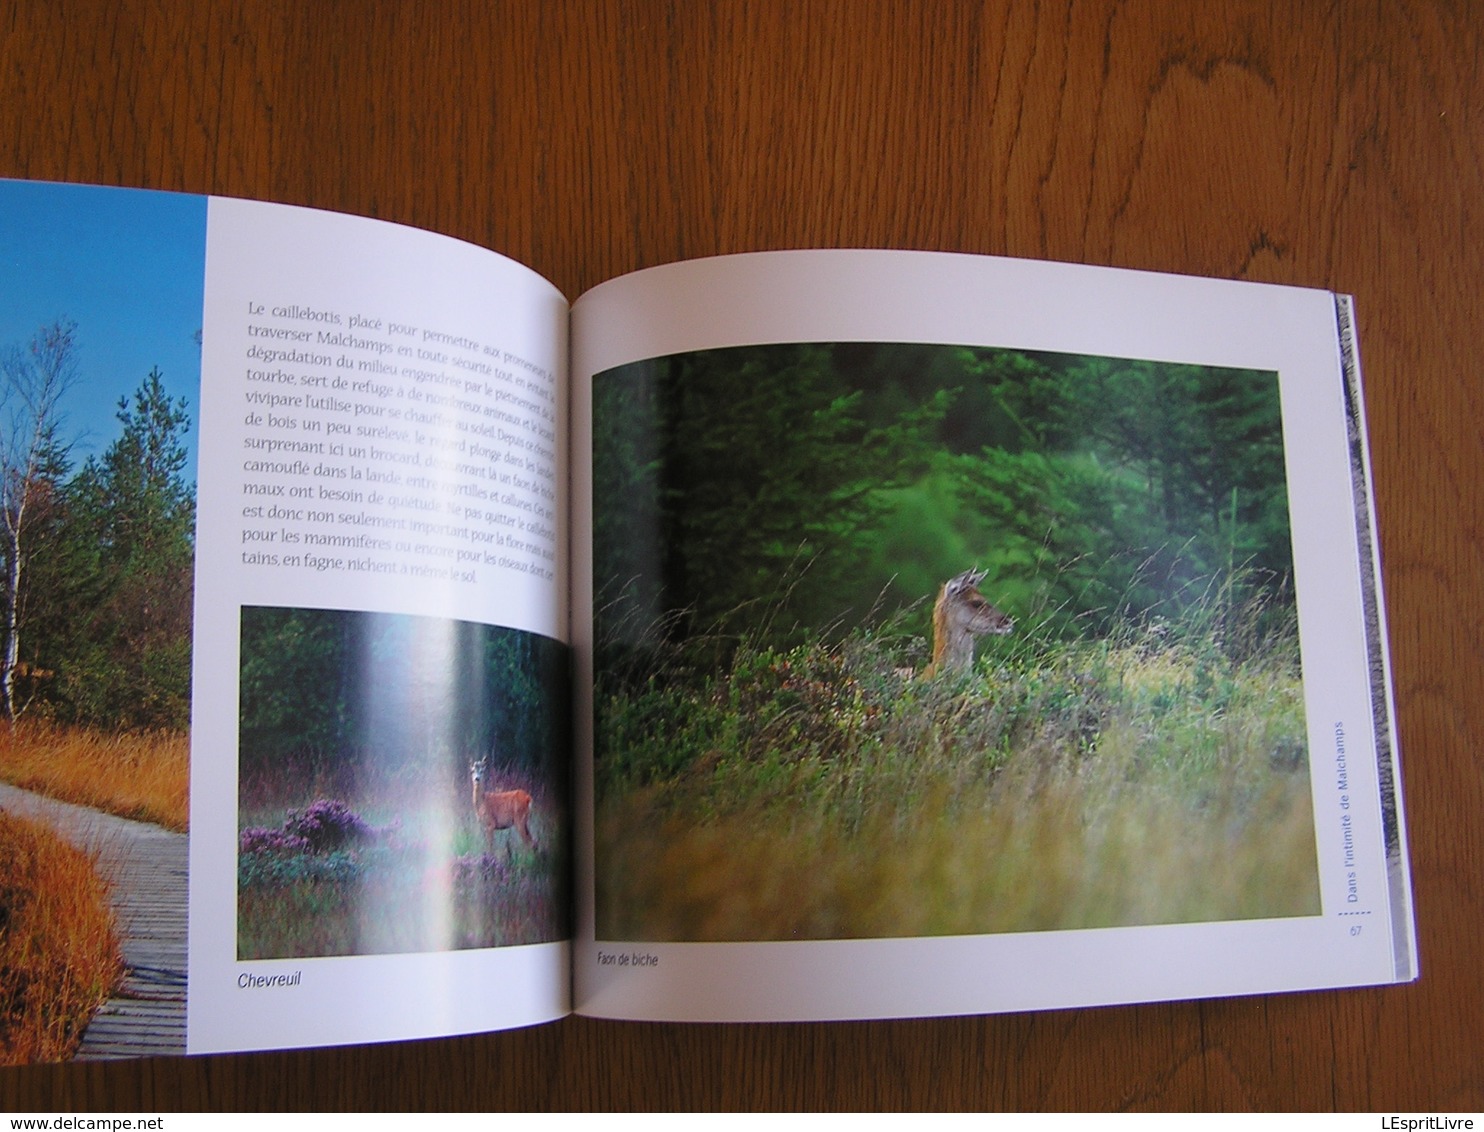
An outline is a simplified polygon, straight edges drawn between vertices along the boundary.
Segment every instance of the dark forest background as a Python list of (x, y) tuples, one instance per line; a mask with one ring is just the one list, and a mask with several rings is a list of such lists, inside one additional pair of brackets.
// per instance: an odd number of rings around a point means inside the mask
[(560, 787), (567, 761), (569, 662), (566, 646), (531, 633), (467, 622), (396, 614), (248, 606), (242, 610), (240, 668), (240, 753), (242, 776), (270, 775), (303, 758), (383, 761), (398, 768), (442, 759), (465, 780), (473, 758)]
[[(1111, 626), (1177, 617), (1219, 584), (1233, 606), (1258, 587), (1290, 607), (1292, 565), (1277, 377), (1273, 372), (977, 347), (838, 342), (732, 348), (653, 359), (603, 373), (594, 380), (595, 571), (601, 667), (613, 652), (712, 634), (757, 636), (776, 644), (889, 620), (898, 610), (931, 600), (943, 580), (973, 565), (988, 571), (981, 589), (1001, 608), (1052, 637), (1096, 635)], [(911, 628), (925, 631), (926, 613)]]

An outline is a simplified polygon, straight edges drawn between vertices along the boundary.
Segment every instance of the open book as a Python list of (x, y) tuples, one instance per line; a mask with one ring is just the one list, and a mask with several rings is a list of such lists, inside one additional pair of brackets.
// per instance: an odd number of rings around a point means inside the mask
[[(1386, 983), (1416, 978), (1417, 959), (1352, 306), (1323, 291), (964, 255), (882, 251), (784, 251), (681, 262), (611, 280), (570, 304), (549, 282), (503, 256), (434, 234), (347, 215), (235, 199), (0, 182), (0, 360), (4, 360), (6, 565), (0, 699), (11, 720), (0, 778), (59, 792), (18, 770), (30, 748), (172, 736), (190, 807), (173, 821), (179, 866), (118, 866), (94, 838), (124, 965), (77, 1029), (83, 1057), (341, 1044), (485, 1031), (580, 1014), (659, 1021), (819, 1020), (982, 1013)], [(102, 807), (131, 817), (129, 761), (96, 756)], [(8, 791), (0, 807), (63, 828), (32, 794)]]

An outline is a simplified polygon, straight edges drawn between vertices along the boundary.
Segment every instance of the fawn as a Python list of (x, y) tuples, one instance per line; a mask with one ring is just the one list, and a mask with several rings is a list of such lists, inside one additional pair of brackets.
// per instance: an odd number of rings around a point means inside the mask
[(972, 665), (974, 637), (984, 635), (1003, 635), (1014, 631), (1014, 620), (997, 609), (976, 588), (986, 574), (970, 569), (948, 580), (940, 589), (933, 615), (934, 641), (933, 660), (924, 673), (929, 677), (948, 671), (963, 670)]

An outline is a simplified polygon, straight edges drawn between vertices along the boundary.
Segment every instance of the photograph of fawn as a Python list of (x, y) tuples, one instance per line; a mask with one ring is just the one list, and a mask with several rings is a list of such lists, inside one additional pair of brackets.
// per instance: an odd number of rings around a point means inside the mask
[(1321, 911), (1277, 373), (1146, 360), (951, 345), (839, 342), (732, 347), (662, 357), (601, 372), (593, 380), (595, 910), (597, 939), (667, 941), (846, 939), (998, 933), (1304, 916)]
[(567, 778), (570, 767), (567, 648), (537, 634), (441, 618), (328, 610), (246, 607), (241, 616), (237, 955), (239, 960), (490, 948), (553, 941), (569, 935)]

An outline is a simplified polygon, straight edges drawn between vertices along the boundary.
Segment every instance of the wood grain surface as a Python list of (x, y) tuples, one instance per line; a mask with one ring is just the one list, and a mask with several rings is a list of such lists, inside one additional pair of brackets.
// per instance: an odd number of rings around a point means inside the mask
[(9, 2), (0, 5), (0, 175), (251, 196), (360, 213), (438, 230), (519, 258), (571, 295), (623, 271), (686, 257), (774, 247), (867, 245), (995, 253), (1336, 288), (1357, 295), (1390, 611), (1423, 975), (1414, 986), (950, 1020), (804, 1025), (686, 1026), (575, 1021), (480, 1037), (321, 1051), (0, 1070), (0, 1109), (555, 1108), (1484, 1109), (1484, 451), (1484, 378), (1474, 350), (1484, 338), (1484, 73), (1484, 9), (1461, 0), (1313, 0), (769, 3), (631, 2), (305, 3)]

